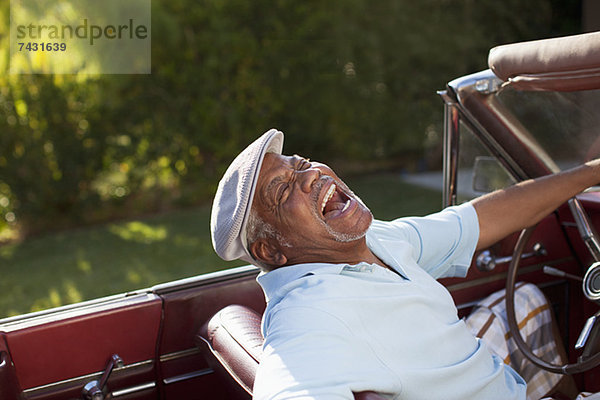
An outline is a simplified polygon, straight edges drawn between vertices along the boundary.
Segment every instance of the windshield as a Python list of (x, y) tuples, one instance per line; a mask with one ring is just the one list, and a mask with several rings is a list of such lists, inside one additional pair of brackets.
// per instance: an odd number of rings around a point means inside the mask
[(511, 112), (517, 117), (532, 137), (547, 153), (561, 169), (566, 169), (600, 156), (600, 98), (600, 90), (596, 90), (577, 92), (535, 92), (517, 91), (508, 85), (496, 94), (497, 99)]

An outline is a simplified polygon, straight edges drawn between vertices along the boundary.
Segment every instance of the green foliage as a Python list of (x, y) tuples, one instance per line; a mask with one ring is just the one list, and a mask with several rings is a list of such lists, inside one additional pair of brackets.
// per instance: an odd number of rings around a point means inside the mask
[[(428, 149), (426, 139), (438, 143), (443, 109), (435, 94), (449, 79), (485, 68), (487, 50), (497, 44), (564, 33), (577, 24), (557, 23), (556, 0), (506, 1), (441, 0), (403, 1), (334, 0), (328, 1), (246, 0), (152, 0), (152, 75), (0, 75), (0, 229), (16, 222), (27, 232), (78, 224), (208, 201), (224, 168), (240, 149), (269, 127), (278, 127), (286, 133), (286, 149), (324, 161), (351, 160), (354, 165), (370, 159), (412, 169)], [(8, 27), (8, 0), (0, 1), (0, 26)], [(8, 59), (9, 37), (0, 37), (0, 61)]]
[(0, 94), (0, 106), (5, 113), (0, 120), (0, 129), (4, 133), (0, 137), (0, 166), (2, 182), (10, 191), (8, 196), (13, 199), (13, 209), (26, 225), (33, 224), (36, 218), (44, 217), (52, 221), (67, 214), (79, 219), (88, 206), (97, 202), (97, 197), (91, 189), (91, 183), (102, 166), (102, 161), (106, 146), (104, 133), (96, 129), (94, 107), (95, 88), (93, 84), (80, 85), (72, 80), (60, 81), (53, 76), (39, 75), (24, 75), (15, 83), (12, 75)]

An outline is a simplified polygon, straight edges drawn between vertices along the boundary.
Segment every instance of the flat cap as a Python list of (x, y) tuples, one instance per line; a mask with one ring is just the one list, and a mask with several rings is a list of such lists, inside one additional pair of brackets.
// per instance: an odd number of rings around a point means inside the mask
[(213, 247), (218, 255), (226, 261), (241, 259), (251, 263), (255, 263), (248, 249), (246, 237), (246, 226), (257, 183), (260, 170), (265, 154), (270, 153), (281, 154), (284, 140), (283, 133), (275, 129), (270, 129), (252, 143), (236, 157), (226, 171), (219, 183), (212, 206), (211, 217), (211, 234)]

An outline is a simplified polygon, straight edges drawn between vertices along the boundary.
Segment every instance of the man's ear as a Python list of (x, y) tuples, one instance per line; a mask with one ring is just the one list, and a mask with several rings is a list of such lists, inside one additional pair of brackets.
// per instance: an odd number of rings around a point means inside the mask
[(273, 266), (273, 269), (283, 266), (287, 262), (287, 258), (280, 250), (278, 246), (273, 245), (270, 241), (261, 238), (257, 240), (251, 244), (249, 249), (253, 257), (257, 260), (269, 266)]

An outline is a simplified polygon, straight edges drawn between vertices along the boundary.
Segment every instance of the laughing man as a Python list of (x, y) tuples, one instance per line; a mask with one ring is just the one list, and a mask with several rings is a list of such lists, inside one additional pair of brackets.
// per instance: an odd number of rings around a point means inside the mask
[[(482, 307), (466, 321), (459, 319), (451, 295), (436, 279), (444, 277), (465, 276), (476, 249), (485, 248), (512, 233), (535, 224), (571, 197), (600, 181), (600, 163), (593, 162), (559, 174), (525, 182), (426, 217), (401, 218), (390, 222), (376, 221), (367, 207), (328, 166), (299, 156), (282, 156), (283, 134), (273, 128), (254, 141), (233, 161), (220, 182), (212, 209), (211, 228), (214, 249), (225, 260), (241, 259), (259, 266), (263, 271), (258, 279), (267, 299), (267, 307), (263, 317), (264, 350), (254, 386), (254, 397), (258, 399), (352, 399), (352, 392), (374, 391), (393, 399), (483, 399), (538, 399), (552, 389), (561, 377), (522, 365), (509, 366), (502, 361), (514, 351), (514, 345), (503, 340), (506, 328), (500, 319), (485, 330), (481, 327), (493, 308)], [(543, 295), (532, 285), (523, 285), (515, 295), (521, 300), (518, 315), (546, 303)], [(524, 334), (539, 346), (552, 341), (551, 333), (537, 326), (550, 326), (550, 310), (545, 310)], [(561, 362), (554, 345), (546, 357)]]

